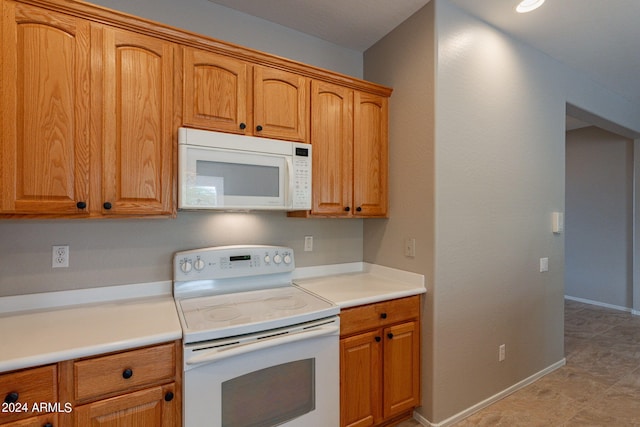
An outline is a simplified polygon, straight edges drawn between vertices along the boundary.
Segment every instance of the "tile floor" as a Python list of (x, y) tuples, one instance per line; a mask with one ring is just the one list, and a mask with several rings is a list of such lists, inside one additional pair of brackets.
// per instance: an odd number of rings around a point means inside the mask
[[(640, 427), (640, 317), (619, 311), (566, 300), (565, 305), (565, 345), (566, 365), (526, 387), (482, 410), (454, 425), (458, 427), (482, 426), (553, 427), (595, 426), (618, 427)], [(421, 425), (412, 420), (401, 423), (397, 427), (411, 427)]]

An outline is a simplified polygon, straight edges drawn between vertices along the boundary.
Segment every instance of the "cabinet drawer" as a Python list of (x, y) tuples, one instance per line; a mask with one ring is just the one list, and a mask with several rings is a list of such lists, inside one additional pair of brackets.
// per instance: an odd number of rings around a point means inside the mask
[(419, 317), (420, 305), (420, 298), (418, 295), (409, 297), (349, 308), (342, 310), (340, 314), (341, 320), (341, 336), (348, 335), (415, 318)]
[[(15, 402), (15, 408), (3, 407), (0, 413), (0, 424), (7, 422), (18, 420), (40, 414), (30, 412), (34, 404), (49, 403), (55, 404), (58, 400), (57, 393), (57, 369), (55, 364), (43, 367), (28, 369), (0, 375), (0, 398), (4, 401), (8, 402), (10, 401)], [(19, 412), (13, 411), (18, 407), (22, 410)], [(23, 412), (25, 403), (27, 412)], [(13, 392), (17, 394), (12, 396)]]
[(164, 380), (173, 380), (175, 373), (175, 343), (139, 349), (111, 355), (78, 361), (74, 362), (75, 384), (75, 398), (79, 401), (84, 401), (102, 396), (135, 389)]

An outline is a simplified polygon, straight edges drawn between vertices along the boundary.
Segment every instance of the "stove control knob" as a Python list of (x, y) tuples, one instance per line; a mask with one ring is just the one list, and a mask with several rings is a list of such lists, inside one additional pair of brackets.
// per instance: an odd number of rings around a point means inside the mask
[(290, 255), (288, 254), (286, 254), (283, 259), (285, 264), (290, 264), (292, 260)]
[(180, 267), (183, 273), (189, 273), (192, 269), (192, 267), (193, 265), (191, 260), (183, 260), (185, 261), (181, 263)]
[(199, 271), (203, 270), (205, 266), (205, 263), (201, 258), (197, 258), (194, 264), (194, 266), (195, 270)]
[(267, 265), (268, 264), (271, 262), (271, 258), (267, 253), (264, 257), (264, 261)]
[(282, 261), (282, 256), (280, 254), (276, 254), (273, 259), (274, 263), (276, 264), (280, 264)]

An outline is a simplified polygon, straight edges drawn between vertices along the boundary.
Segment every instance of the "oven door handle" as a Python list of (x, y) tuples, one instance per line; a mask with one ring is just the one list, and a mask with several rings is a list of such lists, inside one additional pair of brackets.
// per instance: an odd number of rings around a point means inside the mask
[(262, 341), (242, 344), (226, 349), (214, 350), (189, 358), (185, 361), (186, 365), (194, 365), (204, 363), (210, 363), (222, 360), (231, 357), (264, 349), (279, 345), (291, 343), (313, 338), (329, 335), (339, 334), (339, 326), (324, 326), (322, 327), (298, 332), (266, 339)]

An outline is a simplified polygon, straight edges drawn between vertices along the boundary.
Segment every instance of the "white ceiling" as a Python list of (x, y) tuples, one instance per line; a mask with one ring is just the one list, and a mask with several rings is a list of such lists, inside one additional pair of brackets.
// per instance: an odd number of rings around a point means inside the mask
[(338, 45), (362, 52), (368, 48), (426, 4), (430, 0), (209, 0), (215, 3), (309, 34)]
[[(640, 104), (640, 0), (549, 0), (539, 9), (528, 14), (517, 14), (514, 9), (519, 0), (447, 0), (474, 15), (572, 67), (583, 72), (610, 89)], [(244, 12), (358, 51), (365, 50), (426, 4), (428, 0), (209, 0), (215, 3)]]

